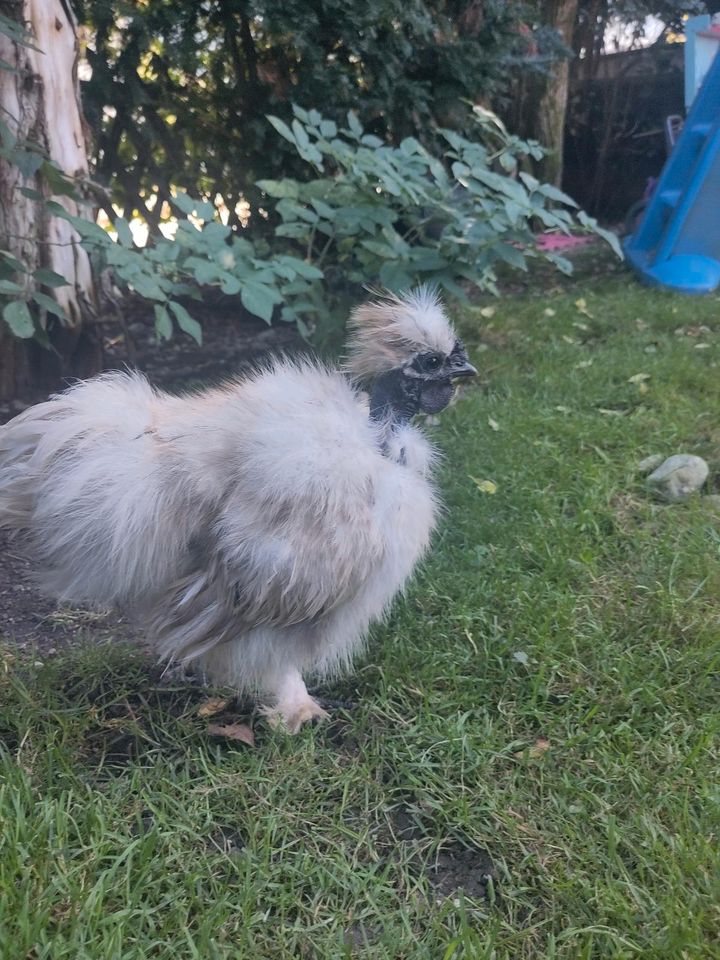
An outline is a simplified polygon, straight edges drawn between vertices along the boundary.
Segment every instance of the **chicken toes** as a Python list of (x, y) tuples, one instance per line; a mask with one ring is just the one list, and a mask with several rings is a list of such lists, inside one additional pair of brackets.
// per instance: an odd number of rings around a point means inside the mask
[(322, 720), (329, 719), (329, 715), (309, 694), (299, 671), (293, 669), (288, 671), (281, 679), (275, 688), (276, 702), (275, 706), (261, 708), (261, 712), (273, 729), (284, 729), (288, 732), (294, 734), (298, 732), (303, 724), (314, 719)]
[(316, 719), (321, 720), (329, 720), (330, 716), (313, 698), (308, 697), (307, 702), (300, 704), (279, 704), (275, 707), (264, 707), (261, 711), (273, 729), (283, 729), (292, 734), (297, 733), (306, 722)]

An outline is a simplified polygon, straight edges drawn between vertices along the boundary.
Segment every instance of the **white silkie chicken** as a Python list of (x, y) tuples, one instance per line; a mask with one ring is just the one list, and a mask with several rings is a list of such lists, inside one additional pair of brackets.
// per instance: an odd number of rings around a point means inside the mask
[[(476, 373), (434, 293), (423, 290), (405, 296), (380, 298), (353, 311), (345, 370), (331, 370), (312, 360), (279, 359), (240, 379), (199, 393), (176, 397), (153, 389), (140, 374), (114, 372), (82, 382), (19, 415), (0, 429), (0, 525), (17, 531), (38, 568), (41, 588), (58, 599), (105, 608), (116, 605), (140, 622), (163, 659), (191, 663), (215, 680), (262, 696), (269, 718), (295, 733), (306, 720), (326, 714), (305, 688), (304, 674), (327, 675), (348, 664), (374, 621), (382, 616), (426, 549), (436, 520), (436, 496), (429, 476), (434, 453), (422, 432), (409, 422), (417, 412), (438, 413), (452, 400), (454, 379)], [(358, 389), (362, 383), (370, 394), (369, 409)]]

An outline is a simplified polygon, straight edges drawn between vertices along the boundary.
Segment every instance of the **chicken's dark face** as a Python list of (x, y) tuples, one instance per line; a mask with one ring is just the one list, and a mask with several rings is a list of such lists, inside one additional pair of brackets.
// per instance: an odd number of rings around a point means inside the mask
[(477, 371), (470, 363), (464, 345), (458, 340), (449, 354), (433, 351), (420, 351), (411, 356), (407, 363), (384, 374), (375, 381), (371, 397), (371, 414), (375, 420), (390, 417), (395, 420), (406, 421), (419, 412), (434, 414), (446, 408), (453, 397), (456, 379), (476, 375)]
[(454, 380), (461, 378), (476, 375), (477, 371), (470, 363), (464, 345), (457, 340), (450, 355), (430, 351), (417, 353), (403, 369), (403, 376), (415, 382), (419, 388), (418, 399), (419, 411), (429, 414), (439, 413), (450, 403), (454, 393)]

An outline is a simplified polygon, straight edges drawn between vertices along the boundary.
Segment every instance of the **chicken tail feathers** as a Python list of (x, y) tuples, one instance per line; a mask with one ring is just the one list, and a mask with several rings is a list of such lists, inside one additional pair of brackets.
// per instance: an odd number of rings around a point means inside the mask
[(165, 569), (173, 551), (173, 536), (146, 538), (146, 530), (159, 524), (161, 495), (160, 464), (149, 449), (154, 392), (142, 376), (116, 372), (80, 384), (42, 404), (32, 407), (0, 429), (0, 526), (17, 532), (40, 567), (38, 581), (44, 591), (65, 600), (104, 606), (123, 604), (151, 586), (157, 569)]

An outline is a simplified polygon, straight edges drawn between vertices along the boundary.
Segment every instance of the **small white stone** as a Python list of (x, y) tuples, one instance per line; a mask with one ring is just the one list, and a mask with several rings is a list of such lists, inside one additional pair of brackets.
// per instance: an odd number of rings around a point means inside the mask
[(702, 458), (692, 455), (678, 454), (670, 457), (661, 464), (647, 479), (648, 486), (655, 494), (668, 501), (675, 502), (683, 500), (701, 488), (707, 479), (709, 472), (708, 464)]

